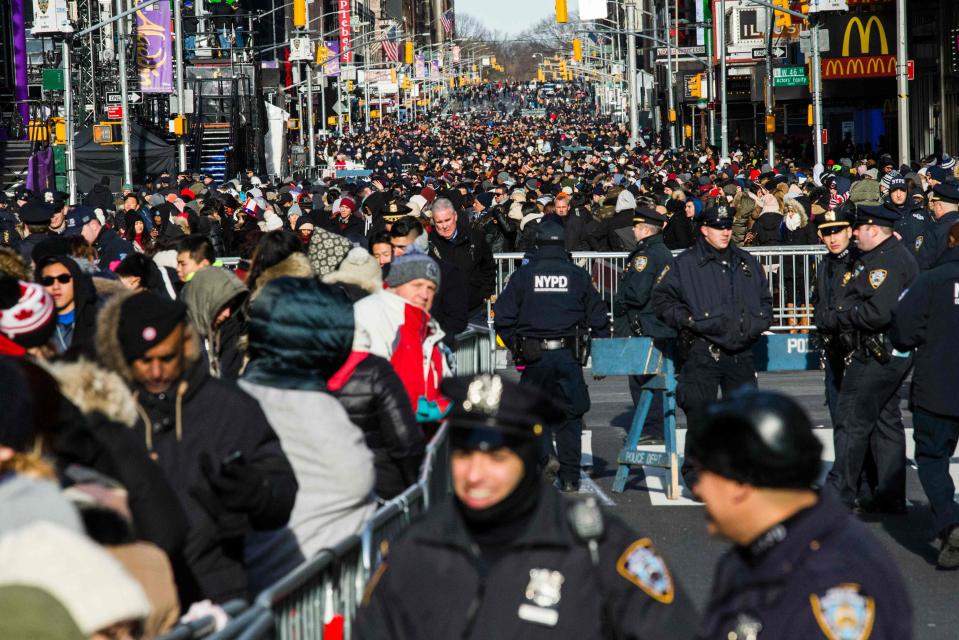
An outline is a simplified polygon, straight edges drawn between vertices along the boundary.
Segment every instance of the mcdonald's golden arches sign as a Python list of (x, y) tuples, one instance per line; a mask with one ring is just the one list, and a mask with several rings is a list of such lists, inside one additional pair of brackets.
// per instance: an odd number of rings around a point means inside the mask
[(894, 77), (896, 72), (896, 56), (890, 50), (890, 44), (895, 45), (895, 23), (892, 15), (885, 13), (872, 13), (868, 14), (854, 14), (837, 17), (829, 24), (830, 38), (833, 48), (832, 55), (837, 53), (836, 45), (841, 45), (837, 57), (823, 57), (822, 62), (822, 76), (823, 80), (838, 79), (871, 78)]

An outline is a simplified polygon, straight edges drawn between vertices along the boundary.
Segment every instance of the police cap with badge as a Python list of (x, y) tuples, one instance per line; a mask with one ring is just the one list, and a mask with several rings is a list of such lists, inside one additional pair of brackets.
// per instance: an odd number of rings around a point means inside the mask
[(72, 236), (79, 235), (85, 225), (96, 217), (95, 211), (91, 207), (85, 206), (79, 206), (73, 208), (67, 216), (66, 223), (66, 227), (63, 233), (66, 236)]
[(949, 183), (942, 183), (934, 186), (933, 185), (932, 192), (929, 197), (931, 201), (938, 200), (954, 204), (959, 204), (959, 186)]
[(647, 224), (662, 228), (668, 220), (668, 218), (653, 209), (645, 207), (638, 207), (634, 213), (632, 221), (634, 225), (639, 224)]
[(834, 209), (829, 209), (814, 217), (814, 224), (821, 235), (828, 235), (852, 226), (854, 218), (847, 207), (842, 206)]
[(900, 217), (898, 213), (879, 205), (858, 204), (856, 207), (856, 215), (854, 224), (855, 228), (864, 225), (873, 225), (890, 228), (893, 228)]
[(565, 246), (565, 232), (564, 227), (560, 223), (550, 219), (547, 217), (537, 226), (535, 234), (535, 241), (537, 246), (540, 247), (551, 245), (558, 246)]
[(722, 205), (706, 208), (703, 212), (699, 220), (701, 225), (715, 229), (725, 230), (733, 228), (733, 215), (727, 206)]
[(386, 222), (395, 222), (412, 212), (412, 209), (404, 203), (394, 198), (382, 203), (378, 212), (379, 216), (383, 218)]
[(791, 489), (808, 489), (817, 481), (820, 473), (822, 445), (813, 433), (810, 419), (798, 403), (787, 395), (765, 391), (749, 390), (710, 405), (705, 412), (704, 419), (691, 426), (687, 442), (687, 456), (701, 469), (738, 482), (756, 487)]
[(521, 447), (526, 443), (538, 439), (544, 432), (544, 424), (557, 422), (563, 418), (564, 413), (548, 396), (536, 387), (516, 383), (496, 374), (482, 374), (445, 379), (441, 385), (441, 393), (453, 403), (448, 415), (451, 443), (453, 449), (489, 451), (504, 447), (514, 449)]

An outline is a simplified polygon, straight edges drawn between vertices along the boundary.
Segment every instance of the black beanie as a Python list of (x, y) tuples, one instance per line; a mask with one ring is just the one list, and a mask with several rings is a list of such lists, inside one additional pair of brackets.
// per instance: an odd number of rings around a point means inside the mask
[(171, 300), (150, 292), (140, 292), (129, 297), (121, 304), (118, 332), (118, 337), (125, 360), (130, 363), (167, 338), (173, 330), (186, 319), (187, 307), (180, 302)]

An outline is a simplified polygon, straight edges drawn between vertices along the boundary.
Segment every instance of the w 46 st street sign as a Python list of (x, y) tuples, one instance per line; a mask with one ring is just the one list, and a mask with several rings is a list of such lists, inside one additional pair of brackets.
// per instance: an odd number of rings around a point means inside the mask
[(778, 87), (785, 87), (806, 86), (808, 83), (805, 66), (784, 66), (773, 69), (773, 86)]

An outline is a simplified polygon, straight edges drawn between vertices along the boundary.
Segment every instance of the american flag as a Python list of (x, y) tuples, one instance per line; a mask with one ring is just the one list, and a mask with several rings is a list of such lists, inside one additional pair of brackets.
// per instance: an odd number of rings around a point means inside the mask
[(382, 47), (386, 61), (393, 62), (398, 62), (398, 47), (397, 30), (395, 26), (385, 31), (385, 37), (381, 42)]
[(441, 15), (441, 22), (445, 32), (448, 37), (452, 37), (454, 30), (454, 14), (452, 8)]

